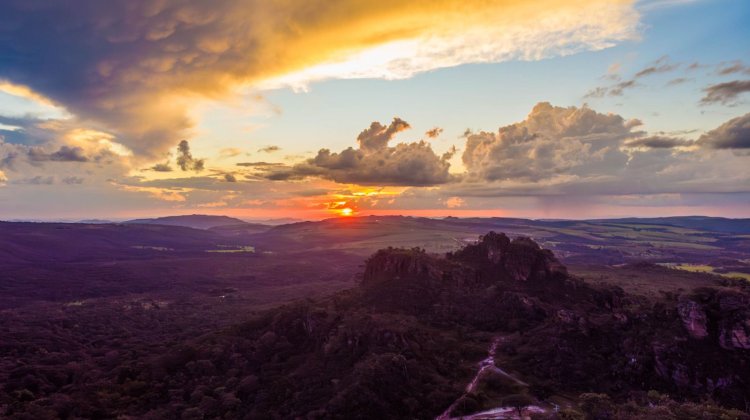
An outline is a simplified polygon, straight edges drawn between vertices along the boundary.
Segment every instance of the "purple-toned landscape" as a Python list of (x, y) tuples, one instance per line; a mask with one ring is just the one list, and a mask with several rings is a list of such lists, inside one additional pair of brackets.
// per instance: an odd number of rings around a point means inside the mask
[(750, 4), (749, 0), (1, 0), (0, 5), (0, 420), (391, 420), (750, 420)]
[(0, 407), (7, 418), (300, 418), (520, 418), (655, 418), (745, 418), (750, 369), (750, 220), (693, 217), (578, 221), (539, 221), (520, 219), (432, 219), (394, 216), (343, 218), (271, 226), (214, 216), (188, 216), (121, 223), (0, 223), (0, 313), (2, 317), (0, 353)]

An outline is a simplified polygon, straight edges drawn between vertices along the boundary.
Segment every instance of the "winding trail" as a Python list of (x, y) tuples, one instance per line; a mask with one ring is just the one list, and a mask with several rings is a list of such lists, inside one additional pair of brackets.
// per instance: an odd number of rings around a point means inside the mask
[[(493, 339), (488, 351), (488, 356), (478, 363), (478, 369), (471, 381), (465, 388), (465, 392), (448, 407), (442, 414), (435, 418), (435, 420), (451, 420), (455, 419), (470, 420), (480, 420), (511, 419), (518, 418), (516, 409), (512, 407), (499, 407), (489, 410), (459, 417), (451, 417), (450, 413), (455, 409), (463, 397), (475, 391), (481, 378), (488, 372), (494, 372), (504, 376), (522, 386), (527, 387), (530, 385), (495, 365), (495, 357), (499, 344), (504, 340), (505, 336), (498, 336)], [(530, 413), (542, 413), (548, 411), (543, 408), (536, 405), (532, 405), (525, 408), (523, 412)]]

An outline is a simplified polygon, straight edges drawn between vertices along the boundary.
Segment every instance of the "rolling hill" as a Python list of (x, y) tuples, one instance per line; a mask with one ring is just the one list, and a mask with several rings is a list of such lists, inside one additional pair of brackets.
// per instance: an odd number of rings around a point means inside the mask
[(170, 216), (155, 218), (136, 219), (123, 222), (125, 224), (165, 225), (172, 226), (178, 226), (189, 227), (197, 229), (207, 229), (231, 226), (240, 226), (245, 229), (254, 229), (254, 231), (261, 231), (268, 228), (264, 225), (255, 223), (248, 223), (239, 219), (226, 216), (204, 215), (193, 214), (195, 215)]

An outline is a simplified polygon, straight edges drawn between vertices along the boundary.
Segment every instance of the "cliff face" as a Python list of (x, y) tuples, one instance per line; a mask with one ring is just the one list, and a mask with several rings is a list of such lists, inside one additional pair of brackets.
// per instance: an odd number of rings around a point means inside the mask
[(690, 298), (680, 302), (678, 306), (678, 312), (685, 328), (691, 338), (700, 340), (707, 339), (714, 342), (724, 349), (729, 350), (741, 349), (746, 350), (750, 349), (750, 298), (745, 294), (727, 290), (703, 289)]
[(642, 304), (618, 288), (596, 288), (572, 277), (550, 251), (543, 249), (529, 238), (510, 239), (506, 235), (490, 232), (477, 242), (442, 258), (416, 250), (389, 249), (380, 251), (367, 261), (361, 294), (365, 303), (382, 310), (404, 312), (439, 323), (454, 323), (492, 331), (537, 331), (515, 344), (522, 347), (528, 342), (518, 361), (521, 370), (535, 371), (538, 377), (559, 377), (584, 389), (597, 382), (610, 383), (613, 390), (629, 388), (641, 383), (689, 395), (709, 395), (739, 404), (744, 389), (749, 387), (744, 378), (750, 362), (750, 300), (748, 293), (728, 288), (705, 288), (688, 295)]
[(511, 241), (506, 235), (490, 232), (474, 244), (442, 257), (427, 254), (420, 249), (387, 249), (379, 251), (367, 261), (363, 277), (363, 289), (366, 300), (383, 308), (399, 309), (411, 312), (431, 311), (437, 317), (456, 316), (489, 320), (511, 311), (533, 317), (533, 313), (544, 313), (543, 309), (524, 296), (526, 303), (520, 306), (508, 304), (519, 300), (513, 293), (533, 285), (549, 285), (553, 282), (568, 279), (565, 268), (550, 251), (543, 249), (529, 238), (518, 238)]
[(520, 237), (511, 241), (506, 235), (501, 233), (490, 232), (481, 237), (478, 243), (466, 247), (448, 257), (452, 260), (470, 264), (483, 271), (494, 279), (518, 281), (545, 280), (558, 275), (563, 276), (567, 274), (565, 267), (557, 260), (551, 251), (542, 249), (539, 245), (530, 238)]
[(388, 249), (380, 250), (367, 261), (364, 277), (364, 285), (371, 285), (381, 281), (414, 281), (430, 279), (439, 283), (440, 279), (445, 279), (444, 286), (450, 286), (448, 279), (458, 280), (464, 286), (473, 282), (468, 277), (482, 277), (484, 286), (499, 281), (512, 281), (521, 282), (533, 280), (545, 280), (557, 276), (567, 276), (567, 270), (555, 257), (551, 251), (542, 249), (538, 244), (529, 238), (521, 237), (511, 241), (505, 234), (491, 232), (481, 238), (476, 244), (470, 245), (454, 253), (448, 253), (445, 259), (432, 256), (420, 250)]
[(702, 306), (693, 300), (685, 300), (678, 305), (678, 312), (685, 328), (690, 336), (695, 339), (702, 339), (708, 336), (707, 316)]

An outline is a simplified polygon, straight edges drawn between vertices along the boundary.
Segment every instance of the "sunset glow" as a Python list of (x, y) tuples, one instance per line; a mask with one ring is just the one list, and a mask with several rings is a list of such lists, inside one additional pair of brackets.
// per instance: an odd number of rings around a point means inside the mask
[[(64, 4), (43, 1), (31, 9), (11, 3), (1, 6), (0, 25), (0, 79), (0, 218), (128, 218), (133, 216), (201, 213), (230, 214), (249, 219), (284, 218), (315, 219), (382, 214), (425, 215), (467, 215), (560, 218), (703, 214), (750, 215), (747, 127), (750, 121), (750, 64), (746, 60), (750, 5), (744, 1), (590, 0), (486, 1), (469, 4), (459, 0), (431, 2), (308, 1), (302, 13), (292, 2), (182, 2), (167, 0), (150, 4), (118, 0), (82, 14), (88, 3), (77, 0)], [(696, 28), (691, 39), (684, 38), (685, 27)], [(41, 57), (46, 66), (32, 65)]]

